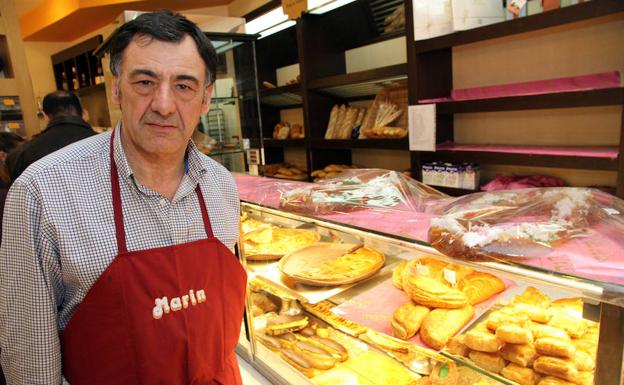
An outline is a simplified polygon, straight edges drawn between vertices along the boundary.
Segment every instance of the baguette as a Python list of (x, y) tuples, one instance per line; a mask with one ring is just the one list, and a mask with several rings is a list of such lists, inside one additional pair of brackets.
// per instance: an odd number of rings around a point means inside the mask
[(325, 139), (332, 139), (332, 136), (334, 133), (338, 117), (339, 111), (339, 106), (335, 104), (331, 111), (329, 120), (327, 128), (325, 135)]

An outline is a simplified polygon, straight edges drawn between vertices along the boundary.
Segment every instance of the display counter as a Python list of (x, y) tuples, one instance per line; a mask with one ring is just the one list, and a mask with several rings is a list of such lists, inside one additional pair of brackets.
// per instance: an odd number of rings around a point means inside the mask
[(249, 343), (246, 353), (255, 366), (275, 383), (354, 384), (480, 384), (493, 383), (516, 384), (621, 384), (623, 335), (622, 310), (624, 274), (623, 235), (615, 228), (592, 228), (592, 235), (568, 240), (540, 257), (505, 260), (472, 260), (451, 258), (436, 251), (427, 242), (432, 220), (438, 217), (428, 211), (363, 209), (353, 210), (322, 210), (313, 215), (293, 212), (282, 200), (286, 191), (310, 186), (303, 182), (287, 182), (246, 175), (235, 175), (243, 208), (242, 236), (239, 247), (250, 281), (246, 325)]

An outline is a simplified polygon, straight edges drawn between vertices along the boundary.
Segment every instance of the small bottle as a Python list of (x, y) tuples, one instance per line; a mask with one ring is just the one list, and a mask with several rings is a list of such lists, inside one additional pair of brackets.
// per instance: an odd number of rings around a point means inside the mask
[(76, 67), (72, 67), (72, 84), (73, 90), (77, 90), (79, 88), (79, 84), (76, 69)]

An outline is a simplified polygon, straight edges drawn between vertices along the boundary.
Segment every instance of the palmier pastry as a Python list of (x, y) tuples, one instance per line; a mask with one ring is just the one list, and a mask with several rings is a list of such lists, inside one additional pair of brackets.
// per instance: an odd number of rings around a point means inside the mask
[(473, 330), (465, 334), (464, 343), (470, 349), (479, 351), (484, 352), (497, 352), (503, 345), (501, 341), (493, 334), (489, 332), (479, 331)]
[(505, 344), (500, 351), (500, 355), (505, 359), (511, 362), (523, 367), (527, 367), (531, 366), (533, 362), (536, 357), (536, 351), (533, 344)]
[(429, 313), (430, 309), (424, 306), (418, 305), (410, 300), (402, 305), (394, 312), (392, 321), (391, 322), (391, 328), (395, 337), (406, 340), (410, 338), (416, 334), (420, 328), (422, 322), (426, 315)]
[(452, 336), (454, 336), (464, 325), (470, 321), (474, 315), (474, 309), (471, 304), (459, 309), (433, 309), (425, 318), (421, 326), (420, 335), (421, 339), (429, 346), (435, 349), (439, 350), (443, 348)]
[(299, 316), (279, 315), (268, 320), (265, 332), (270, 335), (279, 335), (300, 330), (304, 328), (308, 325), (308, 317), (299, 315)]
[(403, 283), (406, 294), (415, 302), (424, 306), (439, 308), (447, 308), (452, 309), (465, 307), (468, 303), (467, 297), (461, 292), (451, 288), (431, 278), (423, 276), (417, 275), (407, 277)]
[(392, 276), (392, 282), (395, 287), (401, 290), (403, 290), (403, 274), (402, 276), (403, 271), (408, 263), (407, 261), (401, 261), (393, 271)]
[(573, 382), (578, 382), (578, 372), (575, 365), (572, 361), (554, 357), (544, 356), (539, 356), (534, 362), (533, 366), (534, 370), (540, 373), (564, 379)]
[(523, 367), (515, 364), (516, 363), (512, 363), (503, 368), (500, 372), (502, 376), (508, 379), (516, 382), (521, 385), (535, 385), (539, 379), (539, 375), (535, 371), (530, 368)]
[(575, 348), (569, 340), (565, 340), (554, 338), (548, 337), (544, 337), (536, 340), (534, 345), (536, 350), (538, 354), (543, 355), (565, 358), (574, 358), (575, 354)]
[(461, 291), (468, 297), (469, 303), (473, 305), (484, 301), (496, 294), (505, 290), (505, 285), (503, 281), (491, 274), (480, 272), (472, 272), (460, 280), (458, 282), (457, 288)]
[(556, 313), (549, 322), (548, 325), (552, 326), (557, 327), (564, 330), (568, 333), (570, 337), (579, 338), (583, 336), (586, 331), (587, 326), (582, 319), (569, 315), (566, 313)]
[(514, 312), (517, 314), (523, 314), (527, 315), (530, 320), (540, 323), (548, 323), (552, 317), (552, 313), (547, 309), (538, 306), (521, 303), (519, 303), (514, 306)]
[(533, 342), (533, 337), (530, 331), (521, 327), (517, 325), (510, 324), (502, 325), (496, 329), (496, 336), (502, 341), (506, 343), (519, 344), (529, 344)]
[(503, 358), (498, 355), (494, 353), (490, 353), (475, 351), (469, 352), (469, 358), (478, 366), (488, 371), (496, 373), (500, 373), (505, 366), (505, 362)]

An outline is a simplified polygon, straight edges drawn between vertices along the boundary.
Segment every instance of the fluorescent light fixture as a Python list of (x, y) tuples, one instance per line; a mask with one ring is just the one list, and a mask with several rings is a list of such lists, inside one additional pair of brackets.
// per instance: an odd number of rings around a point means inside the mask
[(288, 20), (284, 22), (268, 29), (261, 32), (259, 39), (261, 39), (275, 33), (295, 25), (297, 23), (293, 20)]
[[(310, 0), (308, 9), (310, 9), (309, 13), (316, 14), (323, 14), (340, 7), (348, 4), (356, 0), (336, 0), (332, 2), (325, 0)], [(314, 3), (317, 7), (312, 7)]]
[(254, 19), (246, 24), (246, 33), (251, 34), (255, 34), (267, 30), (280, 24), (288, 20), (288, 16), (284, 13), (282, 7), (278, 7), (267, 13), (259, 17)]

